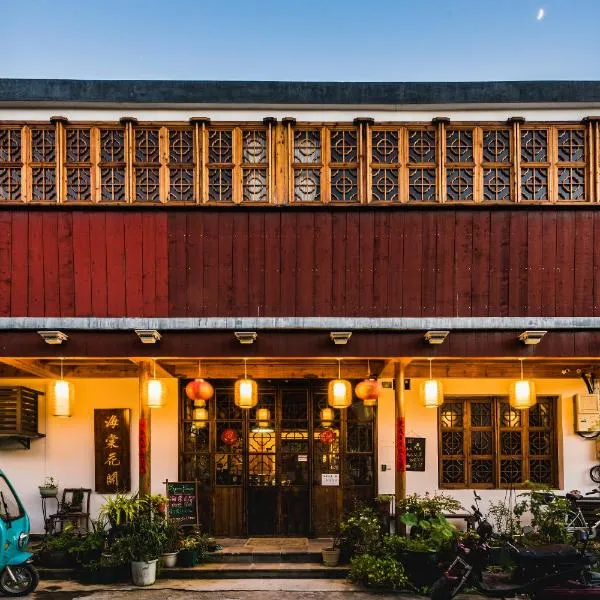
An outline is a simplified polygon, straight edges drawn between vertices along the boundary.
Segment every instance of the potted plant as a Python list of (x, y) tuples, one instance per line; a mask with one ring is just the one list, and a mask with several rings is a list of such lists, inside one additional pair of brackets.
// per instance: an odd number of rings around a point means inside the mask
[(159, 520), (153, 519), (146, 515), (140, 514), (130, 520), (122, 526), (119, 537), (114, 541), (110, 549), (112, 556), (119, 562), (130, 562), (133, 582), (135, 586), (145, 586), (152, 585), (156, 579), (156, 569), (158, 560), (165, 542), (165, 535)]
[(340, 558), (342, 540), (339, 526), (337, 526), (334, 535), (332, 539), (332, 545), (328, 547), (322, 548), (322, 559), (324, 565), (330, 567), (334, 567), (338, 565)]
[(197, 565), (199, 561), (197, 543), (195, 536), (187, 536), (180, 540), (179, 544), (178, 561), (180, 566), (185, 567), (192, 567)]
[(177, 523), (165, 518), (161, 521), (164, 537), (164, 543), (161, 557), (163, 566), (167, 568), (175, 567), (180, 543), (181, 531)]
[(132, 519), (139, 512), (140, 506), (140, 502), (136, 493), (134, 495), (118, 493), (109, 498), (105, 498), (105, 501), (100, 511), (100, 516), (106, 518), (109, 522), (112, 528), (119, 527)]
[(74, 530), (73, 525), (69, 523), (65, 525), (64, 530), (56, 534), (50, 535), (45, 537), (36, 553), (36, 560), (42, 565), (49, 568), (68, 568), (74, 566), (74, 558), (72, 555), (73, 548), (77, 546), (79, 540)]
[(46, 477), (43, 485), (38, 486), (39, 491), (42, 498), (56, 498), (58, 494), (58, 481), (53, 477)]

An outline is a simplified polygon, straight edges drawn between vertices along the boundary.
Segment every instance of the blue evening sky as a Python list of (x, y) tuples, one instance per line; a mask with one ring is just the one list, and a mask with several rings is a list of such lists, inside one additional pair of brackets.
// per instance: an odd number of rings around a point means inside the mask
[[(0, 0), (0, 77), (131, 79), (162, 79), (396, 81), (556, 79), (600, 79), (600, 0), (138, 0)], [(546, 11), (543, 20), (536, 19), (540, 8)]]

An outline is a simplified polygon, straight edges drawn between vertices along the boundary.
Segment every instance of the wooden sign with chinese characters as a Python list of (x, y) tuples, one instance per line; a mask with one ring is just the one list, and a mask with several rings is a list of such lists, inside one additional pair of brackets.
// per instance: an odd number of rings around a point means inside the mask
[(107, 493), (128, 492), (131, 488), (130, 449), (130, 429), (131, 409), (94, 409), (95, 466), (95, 491), (99, 493)]
[(406, 437), (406, 471), (425, 471), (425, 446), (426, 438)]

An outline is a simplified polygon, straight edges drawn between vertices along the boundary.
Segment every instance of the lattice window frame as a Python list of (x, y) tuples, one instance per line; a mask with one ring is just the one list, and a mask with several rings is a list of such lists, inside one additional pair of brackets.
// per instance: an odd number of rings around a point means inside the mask
[[(0, 204), (18, 202), (24, 202), (26, 197), (26, 192), (25, 187), (27, 179), (26, 172), (26, 160), (27, 148), (24, 137), (24, 128), (19, 125), (11, 125), (7, 126), (0, 126), (0, 133), (6, 134), (7, 149), (7, 153), (5, 157), (0, 156), (0, 182), (6, 181), (6, 191), (5, 195), (0, 189)], [(10, 153), (10, 142), (11, 138), (16, 139), (17, 133), (19, 138), (18, 147), (18, 153)], [(18, 182), (13, 178), (16, 174)], [(14, 194), (15, 189), (19, 192)]]
[[(367, 195), (369, 202), (373, 204), (391, 205), (407, 203), (408, 199), (407, 191), (408, 187), (408, 171), (406, 167), (407, 159), (407, 129), (403, 127), (397, 127), (382, 125), (373, 125), (369, 127), (368, 136), (367, 152), (368, 162)], [(392, 136), (396, 137), (395, 143), (389, 143), (389, 147), (395, 148), (395, 160), (384, 161), (380, 160), (384, 153), (377, 150), (380, 145), (380, 141), (383, 141), (382, 146), (386, 146), (386, 142)], [(374, 188), (384, 185), (375, 193)], [(388, 195), (388, 187), (391, 186), (391, 190)]]
[[(461, 203), (473, 203), (482, 198), (482, 191), (479, 177), (481, 172), (482, 148), (481, 128), (472, 125), (462, 124), (445, 124), (440, 129), (440, 137), (441, 153), (443, 157), (443, 173), (441, 179), (442, 188), (444, 192), (443, 197), (444, 201), (450, 204)], [(451, 154), (451, 138), (456, 136), (459, 144), (467, 135), (471, 135), (471, 153), (470, 160), (458, 160)], [(469, 197), (460, 197), (451, 198), (448, 191), (452, 186), (451, 176), (464, 179), (465, 175), (470, 178), (470, 192)], [(462, 196), (463, 192), (459, 192), (459, 196)]]
[[(476, 197), (476, 201), (480, 201), (485, 204), (501, 203), (503, 204), (515, 202), (515, 172), (513, 167), (514, 159), (514, 133), (512, 128), (508, 125), (488, 124), (478, 128), (480, 132), (481, 171), (478, 175), (478, 181), (480, 186), (480, 194)], [(493, 134), (506, 133), (508, 137), (508, 161), (486, 159), (485, 142), (487, 133)], [(493, 177), (498, 177), (497, 171), (507, 171), (508, 179), (508, 194), (506, 198), (500, 197), (496, 189), (495, 198), (486, 198), (486, 193), (491, 190), (491, 186), (487, 188), (487, 171), (495, 171), (496, 173)]]
[[(550, 406), (551, 416), (551, 424), (547, 427), (535, 427), (529, 425), (530, 411), (519, 411), (521, 420), (518, 427), (502, 427), (501, 416), (501, 405), (508, 402), (508, 397), (490, 396), (446, 396), (446, 403), (461, 403), (463, 418), (461, 427), (443, 427), (441, 417), (444, 406), (438, 409), (438, 484), (440, 489), (511, 489), (525, 489), (525, 481), (530, 480), (531, 460), (550, 460), (552, 480), (549, 484), (553, 487), (558, 487), (558, 398), (554, 396), (540, 396), (537, 400)], [(493, 470), (493, 483), (477, 483), (472, 480), (472, 461), (482, 457), (489, 460), (490, 456), (473, 455), (470, 450), (472, 432), (482, 429), (471, 425), (471, 404), (491, 401), (492, 406)], [(529, 454), (529, 433), (541, 431), (548, 433), (551, 454), (537, 455)], [(521, 432), (521, 454), (517, 456), (502, 454), (501, 437), (502, 432)], [(456, 460), (463, 461), (463, 481), (459, 483), (448, 483), (443, 480), (443, 460)], [(442, 439), (443, 432), (462, 432), (462, 454), (443, 454)], [(502, 481), (501, 460), (521, 460), (521, 481), (515, 483)]]
[[(59, 201), (67, 204), (76, 203), (86, 203), (97, 202), (97, 195), (99, 184), (98, 161), (99, 144), (98, 137), (98, 128), (77, 124), (65, 124), (61, 129), (60, 135), (61, 137), (60, 150), (63, 164), (63, 168), (60, 174), (62, 194)], [(89, 135), (89, 156), (88, 160), (73, 160), (69, 154), (69, 134), (84, 131)], [(89, 193), (86, 198), (79, 194), (77, 198), (70, 198), (70, 178), (69, 176), (72, 171), (82, 171), (86, 172), (89, 179)]]
[[(166, 197), (162, 200), (170, 205), (180, 204), (187, 205), (197, 203), (200, 196), (200, 171), (198, 167), (198, 158), (200, 154), (198, 128), (192, 124), (188, 125), (168, 126), (166, 130), (166, 167), (164, 174), (166, 179), (165, 188)], [(173, 146), (177, 140), (176, 136), (181, 136), (185, 133), (189, 134), (191, 145), (191, 160), (183, 160), (185, 156), (180, 152), (180, 160), (174, 159), (174, 150)], [(176, 197), (184, 195), (183, 188), (186, 184), (186, 178), (191, 172), (191, 194), (186, 197)]]
[[(27, 200), (36, 204), (56, 204), (62, 197), (60, 186), (61, 178), (61, 149), (60, 147), (61, 135), (60, 131), (61, 125), (60, 121), (54, 121), (50, 124), (37, 124), (29, 126), (25, 130), (28, 136), (27, 159), (27, 169), (26, 173), (27, 181)], [(54, 136), (54, 144), (53, 159), (49, 160), (39, 159), (36, 155), (36, 145), (35, 138), (38, 132), (46, 132)], [(44, 172), (53, 173), (54, 181), (54, 185), (50, 187), (53, 195), (49, 196), (45, 192), (43, 198), (35, 198), (35, 178), (36, 172)], [(43, 188), (46, 189), (45, 181), (44, 183)]]
[[(440, 148), (441, 143), (444, 138), (443, 131), (444, 123), (427, 125), (415, 124), (406, 125), (406, 167), (407, 173), (406, 202), (412, 204), (422, 204), (439, 203), (444, 197), (443, 192), (445, 188), (444, 181), (445, 173), (441, 167), (441, 163), (443, 159), (443, 154)], [(411, 138), (413, 134), (421, 134), (421, 132), (429, 132), (433, 134), (433, 140), (434, 156), (432, 160), (428, 161), (424, 161), (414, 160), (411, 155), (412, 147), (412, 142)], [(433, 183), (434, 189), (430, 197), (423, 199), (419, 199), (411, 197), (414, 183), (419, 180), (418, 172), (429, 172), (434, 171)], [(422, 190), (426, 188), (421, 186)]]

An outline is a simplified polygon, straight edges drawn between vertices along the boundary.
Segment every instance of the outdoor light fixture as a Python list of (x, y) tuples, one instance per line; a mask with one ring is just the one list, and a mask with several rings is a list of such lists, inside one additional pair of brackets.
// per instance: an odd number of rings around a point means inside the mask
[(149, 408), (161, 408), (164, 404), (164, 391), (162, 382), (156, 378), (156, 363), (154, 360), (153, 363), (154, 369), (152, 378), (147, 381), (147, 404)]
[(158, 331), (153, 329), (143, 330), (135, 330), (135, 332), (138, 336), (140, 340), (143, 344), (154, 344), (161, 340), (161, 335)]
[(235, 382), (234, 391), (234, 401), (237, 406), (243, 409), (250, 409), (255, 407), (258, 402), (257, 382), (247, 377), (247, 359), (244, 359), (244, 379), (239, 379)]
[(242, 344), (253, 344), (257, 337), (257, 332), (233, 332), (238, 341)]
[(198, 429), (202, 429), (206, 427), (209, 418), (209, 414), (206, 408), (206, 404), (204, 400), (195, 400), (193, 405), (192, 414), (193, 426)]
[(443, 343), (448, 335), (450, 331), (435, 330), (437, 331), (427, 331), (424, 336), (425, 341), (433, 345), (438, 345)]
[(330, 427), (333, 423), (335, 418), (335, 411), (331, 408), (327, 407), (320, 410), (320, 419), (322, 427), (326, 428)]
[(539, 330), (533, 331), (528, 329), (519, 335), (518, 340), (522, 342), (526, 345), (538, 345), (546, 334), (548, 332), (544, 330)]
[(375, 375), (370, 374), (370, 363), (368, 360), (368, 365), (367, 372), (368, 370), (367, 378), (357, 384), (355, 391), (355, 395), (362, 400), (365, 407), (370, 407), (375, 406), (382, 390), (381, 384)]
[(341, 359), (338, 359), (338, 379), (330, 380), (328, 387), (328, 403), (332, 408), (343, 409), (352, 405), (352, 387), (349, 381), (341, 379)]
[(511, 384), (509, 402), (512, 407), (518, 410), (525, 410), (533, 407), (536, 403), (535, 385), (533, 381), (525, 380), (523, 376), (523, 359), (520, 359), (521, 374), (521, 378)]
[(336, 345), (346, 345), (351, 337), (353, 332), (330, 332), (330, 340)]
[(54, 345), (59, 345), (68, 340), (68, 336), (60, 331), (38, 331), (38, 333), (43, 339), (47, 344)]
[(432, 360), (431, 357), (429, 366), (430, 368), (429, 378), (421, 383), (421, 397), (423, 404), (426, 408), (437, 408), (441, 406), (444, 400), (442, 383), (438, 380), (433, 379), (432, 374)]
[(269, 433), (273, 432), (273, 428), (270, 425), (271, 414), (269, 408), (258, 408), (255, 415), (257, 422), (257, 427), (253, 428), (253, 433)]
[(73, 384), (63, 379), (63, 358), (61, 358), (61, 372), (60, 379), (52, 382), (50, 392), (53, 410), (53, 416), (57, 417), (66, 418), (71, 416), (71, 405), (74, 395)]

